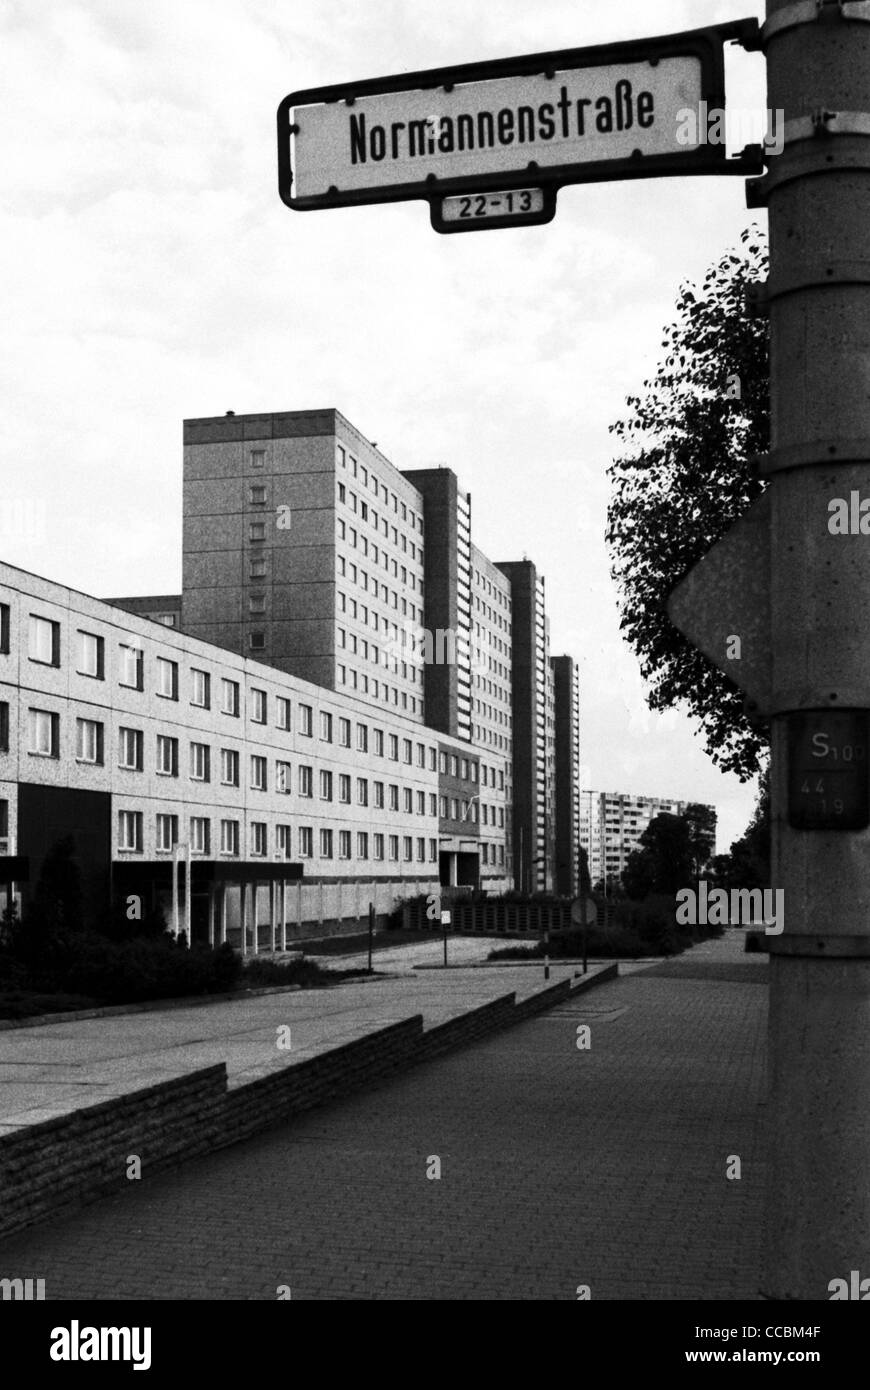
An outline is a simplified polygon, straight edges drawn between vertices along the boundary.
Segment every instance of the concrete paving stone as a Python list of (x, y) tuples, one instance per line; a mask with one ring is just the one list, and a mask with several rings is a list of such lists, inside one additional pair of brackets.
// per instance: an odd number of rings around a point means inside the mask
[[(576, 1300), (577, 1284), (590, 1284), (593, 1300), (758, 1298), (764, 1164), (761, 1143), (766, 993), (759, 979), (721, 969), (738, 963), (743, 937), (735, 933), (692, 951), (693, 971), (663, 973), (641, 968), (596, 990), (595, 1006), (624, 1012), (606, 1022), (592, 1020), (592, 1048), (577, 1051), (571, 1016), (561, 1038), (558, 1024), (539, 1016), (234, 1147), (137, 1183), (76, 1214), (5, 1240), (2, 1274), (24, 1269), (46, 1279), (49, 1298), (273, 1299), (278, 1283), (290, 1284), (293, 1300)], [(740, 1153), (744, 1169), (739, 1183), (724, 1178), (726, 1154)], [(425, 1179), (425, 1157), (442, 1157), (442, 1179)], [(418, 979), (396, 983), (422, 998)]]

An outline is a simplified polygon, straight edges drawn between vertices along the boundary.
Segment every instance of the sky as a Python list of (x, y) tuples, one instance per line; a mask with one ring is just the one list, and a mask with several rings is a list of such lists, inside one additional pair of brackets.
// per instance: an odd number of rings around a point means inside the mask
[[(430, 228), (427, 204), (412, 202), (299, 213), (284, 206), (278, 195), (275, 109), (293, 90), (446, 65), (674, 32), (764, 13), (755, 0), (543, 0), (535, 6), (496, 0), (0, 0), (4, 157), (0, 234), (3, 310), (0, 332), (5, 449), (0, 500), (0, 557), (15, 565), (96, 595), (175, 592), (181, 585), (182, 420), (187, 417), (336, 407), (400, 469), (447, 464), (471, 493), (474, 542), (496, 561), (528, 557), (546, 577), (552, 652), (573, 654), (580, 665), (583, 782), (594, 789), (704, 801), (718, 806), (720, 851), (742, 832), (753, 810), (755, 788), (717, 770), (686, 712), (650, 713), (633, 651), (623, 642), (604, 535), (613, 443), (608, 429), (655, 367), (681, 282), (697, 281), (762, 213), (747, 211), (741, 177), (666, 178), (563, 188), (554, 222), (544, 226), (441, 237)], [(729, 51), (729, 101), (746, 112), (764, 108), (763, 65), (759, 56)]]

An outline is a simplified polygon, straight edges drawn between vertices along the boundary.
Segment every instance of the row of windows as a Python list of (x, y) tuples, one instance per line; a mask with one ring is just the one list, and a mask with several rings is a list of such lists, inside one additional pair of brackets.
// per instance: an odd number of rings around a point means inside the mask
[[(379, 497), (387, 507), (391, 501), (393, 514), (401, 514), (402, 522), (407, 522), (422, 535), (423, 531), (423, 519), (397, 497), (395, 493), (391, 494), (385, 483), (380, 483), (374, 474), (339, 445), (336, 449), (339, 467), (361, 483), (363, 487), (368, 487), (375, 499)], [(351, 494), (356, 502), (356, 495)]]
[[(352, 549), (360, 551), (366, 558), (370, 558), (375, 566), (381, 565), (388, 574), (392, 565), (392, 575), (397, 578), (399, 574), (399, 563), (396, 558), (390, 558), (385, 548), (378, 546), (374, 541), (369, 544), (368, 538), (351, 525), (338, 518), (338, 539), (347, 541)], [(413, 541), (406, 543), (406, 537), (401, 537), (401, 550), (421, 565), (424, 557), (422, 546), (415, 546)], [(402, 582), (423, 594), (423, 578), (408, 571), (405, 566), (401, 566)], [(398, 546), (396, 527), (391, 529), (393, 544)], [(377, 531), (377, 514), (372, 512), (372, 523)], [(344, 501), (342, 484), (339, 484), (339, 500)]]
[[(411, 601), (399, 596), (399, 592), (382, 583), (366, 570), (347, 560), (343, 555), (337, 555), (337, 570), (340, 577), (347, 578), (369, 595), (372, 602), (378, 601), (395, 610), (401, 609), (402, 615), (414, 621), (423, 623), (423, 608), (417, 606)], [(407, 584), (407, 572), (404, 565), (401, 569), (402, 582)], [(377, 614), (372, 610), (372, 626), (377, 630)], [(386, 625), (387, 619), (382, 617), (382, 622)]]
[(423, 699), (409, 695), (407, 691), (400, 692), (397, 687), (391, 687), (388, 682), (379, 680), (342, 663), (336, 663), (336, 679), (338, 684), (354, 691), (360, 691), (375, 700), (381, 700), (385, 704), (392, 704), (406, 713), (423, 715)]
[[(349, 830), (320, 828), (317, 837), (318, 857), (322, 860), (349, 860), (355, 855), (356, 860), (367, 860), (399, 862), (400, 858), (405, 862), (438, 862), (438, 844), (435, 838), (389, 835), (378, 832), (357, 831), (355, 835)], [(123, 810), (118, 812), (118, 852), (142, 854), (144, 838), (144, 812)], [(212, 853), (212, 822), (210, 817), (192, 816), (189, 820), (189, 845), (193, 854), (208, 855)], [(156, 850), (168, 854), (179, 844), (179, 816), (159, 812), (156, 816)], [(219, 824), (219, 854), (237, 858), (240, 854), (241, 823), (235, 819), (220, 819)], [(267, 822), (251, 822), (249, 826), (250, 839), (249, 852), (251, 857), (266, 857), (269, 852), (269, 828)], [(286, 823), (274, 826), (274, 854), (279, 859), (290, 859), (293, 855), (292, 827)], [(298, 826), (296, 834), (296, 853), (299, 859), (314, 859), (315, 835), (314, 826)]]
[[(433, 816), (438, 814), (437, 797), (435, 793), (375, 780), (372, 784), (373, 807)], [(57, 758), (60, 753), (60, 717), (57, 713), (31, 708), (29, 712), (29, 750), (31, 754)], [(369, 778), (320, 769), (318, 779), (319, 798), (331, 802), (336, 788), (339, 803), (350, 804), (352, 784), (355, 779), (356, 805), (369, 806)], [(82, 763), (104, 765), (104, 726), (102, 722), (86, 718), (76, 718), (76, 759)], [(144, 730), (120, 727), (118, 733), (118, 765), (122, 770), (142, 771), (144, 767)], [(174, 736), (157, 733), (155, 768), (157, 775), (179, 777), (179, 740)], [(212, 748), (206, 743), (191, 741), (189, 745), (189, 775), (191, 780), (206, 783), (212, 781)], [(234, 749), (220, 748), (220, 784), (233, 787), (240, 786), (240, 752)], [(252, 790), (269, 791), (268, 759), (265, 755), (249, 754), (250, 786)], [(292, 793), (292, 764), (288, 761), (276, 759), (274, 790), (283, 794)], [(297, 764), (297, 794), (303, 797), (313, 796), (314, 770), (311, 765)], [(0, 748), (8, 748), (8, 718), (5, 739)], [(8, 712), (8, 706), (0, 706), (0, 713)]]

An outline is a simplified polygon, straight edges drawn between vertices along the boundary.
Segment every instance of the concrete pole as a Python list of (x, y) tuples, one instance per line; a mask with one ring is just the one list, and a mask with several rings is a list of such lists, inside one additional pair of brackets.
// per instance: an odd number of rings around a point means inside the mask
[(241, 932), (241, 953), (244, 958), (248, 955), (247, 942), (248, 914), (248, 884), (242, 880), (240, 887), (240, 910)]
[(829, 502), (857, 491), (870, 497), (870, 33), (864, 6), (804, 5), (768, 0), (764, 34), (770, 111), (785, 111), (785, 151), (771, 158), (767, 176), (749, 186), (749, 206), (769, 206), (770, 276), (766, 291), (771, 331), (771, 451), (762, 468), (771, 485), (773, 886), (784, 890), (785, 930), (770, 937), (770, 1087), (764, 1293), (770, 1299), (827, 1300), (830, 1281), (870, 1270), (870, 830), (799, 830), (788, 823), (789, 727), (798, 709), (821, 711), (870, 708), (870, 535), (829, 533)]
[(179, 846), (175, 844), (172, 851), (172, 927), (173, 937), (177, 941), (180, 927), (179, 914), (178, 876), (179, 872)]
[(270, 950), (273, 957), (276, 950), (276, 922), (277, 904), (276, 887), (275, 880), (270, 877), (269, 884), (269, 905), (270, 927)]
[(192, 894), (192, 853), (190, 841), (185, 845), (185, 929), (188, 950), (191, 946)]
[(226, 881), (221, 883), (219, 890), (220, 896), (220, 944), (223, 945), (227, 939), (227, 886)]
[(215, 945), (216, 911), (217, 907), (216, 898), (216, 889), (214, 884), (210, 884), (208, 890), (208, 938), (209, 946), (213, 948)]

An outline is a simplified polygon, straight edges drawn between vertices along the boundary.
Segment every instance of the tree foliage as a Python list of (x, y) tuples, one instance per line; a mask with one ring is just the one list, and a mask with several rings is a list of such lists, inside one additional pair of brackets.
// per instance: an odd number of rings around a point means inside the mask
[(726, 855), (717, 856), (712, 862), (711, 869), (717, 885), (727, 889), (736, 888), (769, 888), (771, 880), (771, 832), (769, 766), (765, 766), (761, 774), (756, 804), (752, 819), (742, 837), (735, 841)]
[(696, 848), (694, 843), (692, 826), (688, 818), (667, 813), (661, 813), (652, 819), (639, 838), (639, 847), (629, 855), (622, 877), (623, 886), (628, 897), (636, 900), (645, 898), (651, 894), (672, 896), (692, 882), (695, 876)]
[(766, 746), (764, 736), (745, 716), (741, 691), (680, 634), (667, 617), (665, 602), (675, 586), (765, 488), (751, 461), (769, 442), (768, 326), (765, 318), (750, 318), (745, 307), (746, 286), (763, 278), (767, 263), (766, 247), (758, 227), (744, 231), (740, 251), (728, 253), (708, 271), (701, 290), (685, 284), (679, 294), (676, 319), (664, 333), (664, 357), (642, 395), (627, 397), (627, 417), (610, 426), (620, 449), (609, 470), (612, 486), (606, 536), (619, 597), (621, 629), (638, 657), (651, 709), (661, 710), (683, 704), (699, 722), (709, 755), (720, 767), (745, 781), (758, 773)]

